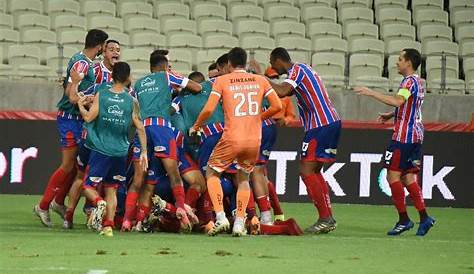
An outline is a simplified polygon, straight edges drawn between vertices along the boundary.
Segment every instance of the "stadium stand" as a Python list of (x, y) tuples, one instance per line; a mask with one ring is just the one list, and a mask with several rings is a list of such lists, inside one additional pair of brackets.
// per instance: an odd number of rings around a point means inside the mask
[[(176, 69), (185, 72), (198, 68), (203, 71), (216, 55), (227, 49), (239, 45), (254, 53), (262, 65), (268, 65), (268, 52), (276, 46), (288, 47), (294, 60), (305, 61), (330, 82), (330, 86), (347, 88), (366, 79), (368, 73), (360, 74), (357, 70), (364, 66), (373, 67), (377, 82), (369, 79), (371, 84), (381, 84), (380, 90), (395, 90), (399, 77), (396, 72), (396, 56), (403, 47), (419, 48), (424, 58), (420, 72), (421, 76), (427, 80), (427, 88), (435, 93), (452, 93), (452, 89), (459, 89), (458, 93), (471, 93), (473, 84), (472, 66), (474, 35), (474, 1), (466, 0), (259, 0), (158, 1), (143, 0), (0, 0), (0, 47), (2, 51), (0, 73), (1, 78), (19, 78), (17, 62), (9, 58), (10, 46), (36, 46), (40, 49), (38, 65), (49, 66), (54, 72), (58, 71), (58, 61), (67, 59), (68, 55), (54, 57), (54, 53), (70, 54), (72, 49), (81, 50), (84, 34), (88, 28), (101, 28), (107, 31), (111, 37), (120, 41), (124, 50), (150, 51), (157, 48), (176, 49), (178, 54), (182, 48), (192, 55), (189, 61), (177, 57)], [(371, 58), (359, 64), (361, 54)], [(145, 73), (147, 68), (140, 65), (136, 69)], [(16, 68), (7, 74), (7, 67)], [(52, 47), (63, 48), (55, 51)]]

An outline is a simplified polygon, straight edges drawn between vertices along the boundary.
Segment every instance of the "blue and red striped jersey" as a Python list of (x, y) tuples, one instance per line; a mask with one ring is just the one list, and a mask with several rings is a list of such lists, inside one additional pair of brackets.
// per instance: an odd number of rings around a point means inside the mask
[(96, 78), (95, 83), (96, 84), (100, 84), (110, 82), (112, 81), (112, 73), (104, 64), (102, 60), (101, 62), (97, 63), (94, 64), (94, 74)]

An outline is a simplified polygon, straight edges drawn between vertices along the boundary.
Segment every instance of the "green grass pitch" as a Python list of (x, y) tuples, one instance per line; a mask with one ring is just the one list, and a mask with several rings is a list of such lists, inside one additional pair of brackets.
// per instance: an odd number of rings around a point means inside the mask
[[(61, 230), (60, 219), (53, 214), (54, 228), (46, 229), (32, 213), (32, 207), (38, 200), (39, 196), (9, 195), (0, 195), (0, 273), (223, 273), (366, 273), (474, 273), (474, 209), (430, 208), (429, 212), (437, 219), (437, 224), (425, 238), (415, 237), (416, 228), (399, 237), (388, 237), (384, 233), (391, 228), (396, 218), (395, 210), (389, 206), (346, 205), (336, 203), (334, 210), (338, 223), (337, 230), (327, 235), (294, 237), (280, 236), (257, 236), (234, 238), (227, 235), (212, 237), (197, 234), (185, 235), (159, 233), (155, 234), (122, 233), (116, 232), (113, 238), (104, 238), (88, 230), (82, 225), (84, 218), (81, 211), (76, 216), (76, 229), (69, 231)], [(297, 204), (283, 203), (286, 216), (295, 218), (303, 229), (314, 221), (314, 210), (312, 204)], [(418, 216), (412, 208), (409, 213), (415, 220)]]

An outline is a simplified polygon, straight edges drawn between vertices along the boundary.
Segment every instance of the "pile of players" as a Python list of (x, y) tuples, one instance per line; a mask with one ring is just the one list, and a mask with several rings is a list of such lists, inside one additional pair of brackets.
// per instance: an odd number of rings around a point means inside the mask
[[(281, 117), (282, 101), (278, 98), (296, 95), (302, 124), (306, 132), (301, 153), (301, 176), (320, 217), (305, 232), (318, 234), (333, 231), (336, 227), (329, 197), (329, 188), (321, 172), (324, 163), (335, 161), (341, 125), (340, 119), (329, 98), (321, 80), (307, 64), (292, 63), (287, 51), (282, 48), (273, 49), (269, 61), (277, 75), (287, 74), (288, 78), (282, 83), (275, 83), (260, 75), (261, 69), (255, 61), (250, 62), (253, 73), (247, 72), (247, 53), (241, 48), (234, 48), (216, 60), (215, 68), (210, 66), (208, 81), (200, 71), (184, 77), (172, 71), (165, 50), (156, 50), (150, 54), (150, 74), (137, 80), (132, 87), (130, 67), (127, 63), (119, 61), (120, 45), (118, 41), (110, 40), (104, 31), (93, 29), (86, 35), (84, 51), (74, 55), (69, 62), (64, 87), (64, 95), (58, 104), (58, 128), (61, 137), (62, 153), (62, 164), (52, 175), (40, 202), (33, 210), (45, 226), (52, 226), (49, 210), (56, 212), (64, 219), (63, 228), (73, 228), (73, 218), (81, 193), (86, 199), (87, 226), (106, 236), (113, 236), (113, 228), (125, 231), (154, 231), (179, 232), (202, 231), (211, 236), (231, 230), (234, 237), (249, 234), (276, 234), (299, 235), (303, 233), (293, 219), (285, 220), (273, 185), (266, 176), (266, 164), (276, 137), (276, 123), (284, 124), (286, 119)], [(386, 157), (393, 197), (401, 218), (389, 234), (397, 235), (412, 228), (413, 224), (406, 213), (405, 204), (396, 194), (403, 182), (420, 213), (421, 222), (417, 234), (424, 236), (435, 221), (427, 215), (416, 179), (416, 165), (413, 148), (402, 145), (419, 145), (422, 136), (413, 136), (420, 131), (416, 129), (410, 140), (393, 140), (388, 153), (399, 153), (396, 164)], [(417, 80), (412, 76), (410, 89), (401, 88), (394, 102), (366, 88), (357, 89), (358, 93), (372, 96), (381, 101), (399, 107), (413, 100), (412, 82)], [(94, 58), (102, 54), (104, 58), (101, 63), (93, 63)], [(256, 215), (255, 203), (258, 205), (260, 216)], [(407, 63), (414, 67), (412, 59), (407, 58)], [(415, 103), (421, 106), (418, 94)], [(67, 207), (63, 202), (69, 196)], [(392, 118), (388, 113), (383, 119)]]

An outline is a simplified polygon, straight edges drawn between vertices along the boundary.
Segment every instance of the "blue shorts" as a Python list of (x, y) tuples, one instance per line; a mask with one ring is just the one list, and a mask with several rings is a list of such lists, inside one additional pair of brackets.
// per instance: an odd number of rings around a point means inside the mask
[[(215, 147), (219, 141), (222, 135), (222, 133), (216, 133), (204, 139), (199, 149), (198, 156), (198, 163), (199, 167), (204, 174), (205, 174), (208, 161)], [(236, 164), (233, 164), (224, 172), (232, 174), (237, 173), (237, 169)]]
[(141, 145), (140, 143), (137, 135), (135, 135), (132, 144), (132, 156), (131, 160), (134, 161), (139, 161), (141, 153)]
[(91, 150), (90, 156), (88, 164), (88, 171), (83, 186), (85, 188), (95, 188), (99, 183), (103, 183), (107, 186), (112, 187), (117, 187), (121, 184), (125, 183), (126, 179), (126, 162), (127, 158), (126, 156), (120, 157), (114, 157), (108, 156), (93, 150)]
[(84, 145), (85, 141), (86, 140), (82, 140), (79, 146), (78, 154), (76, 160), (78, 169), (83, 172), (85, 172), (87, 166), (89, 161), (91, 150)]
[(172, 190), (170, 182), (167, 176), (162, 176), (158, 178), (154, 193), (159, 196), (160, 196), (160, 198), (168, 202), (169, 203), (174, 204), (175, 202), (174, 196)]
[(257, 162), (257, 165), (263, 165), (267, 164), (268, 161), (270, 156), (271, 151), (276, 141), (277, 129), (275, 124), (270, 125), (262, 127), (262, 136), (260, 148), (259, 158)]
[(421, 150), (422, 146), (420, 143), (403, 143), (396, 141), (392, 140), (385, 153), (384, 160), (385, 167), (389, 170), (402, 172), (402, 174), (413, 173), (417, 173), (420, 171), (422, 152)]
[(339, 140), (341, 128), (341, 124), (340, 120), (330, 124), (322, 127), (312, 129), (306, 132), (303, 141), (300, 159), (303, 161), (318, 162), (334, 162), (337, 152), (337, 148)]
[(164, 126), (155, 125), (151, 125), (145, 127), (147, 137), (148, 151), (153, 152), (154, 156), (160, 158), (169, 158), (178, 161), (178, 156), (175, 135), (172, 129), (168, 127)]
[(196, 163), (194, 161), (189, 154), (184, 151), (184, 149), (179, 149), (179, 159), (178, 166), (180, 174), (183, 175), (187, 173), (188, 172), (196, 170), (200, 170)]
[(65, 117), (57, 116), (57, 126), (60, 136), (61, 149), (75, 147), (81, 142), (81, 138), (83, 127), (83, 120), (75, 119), (70, 119)]

